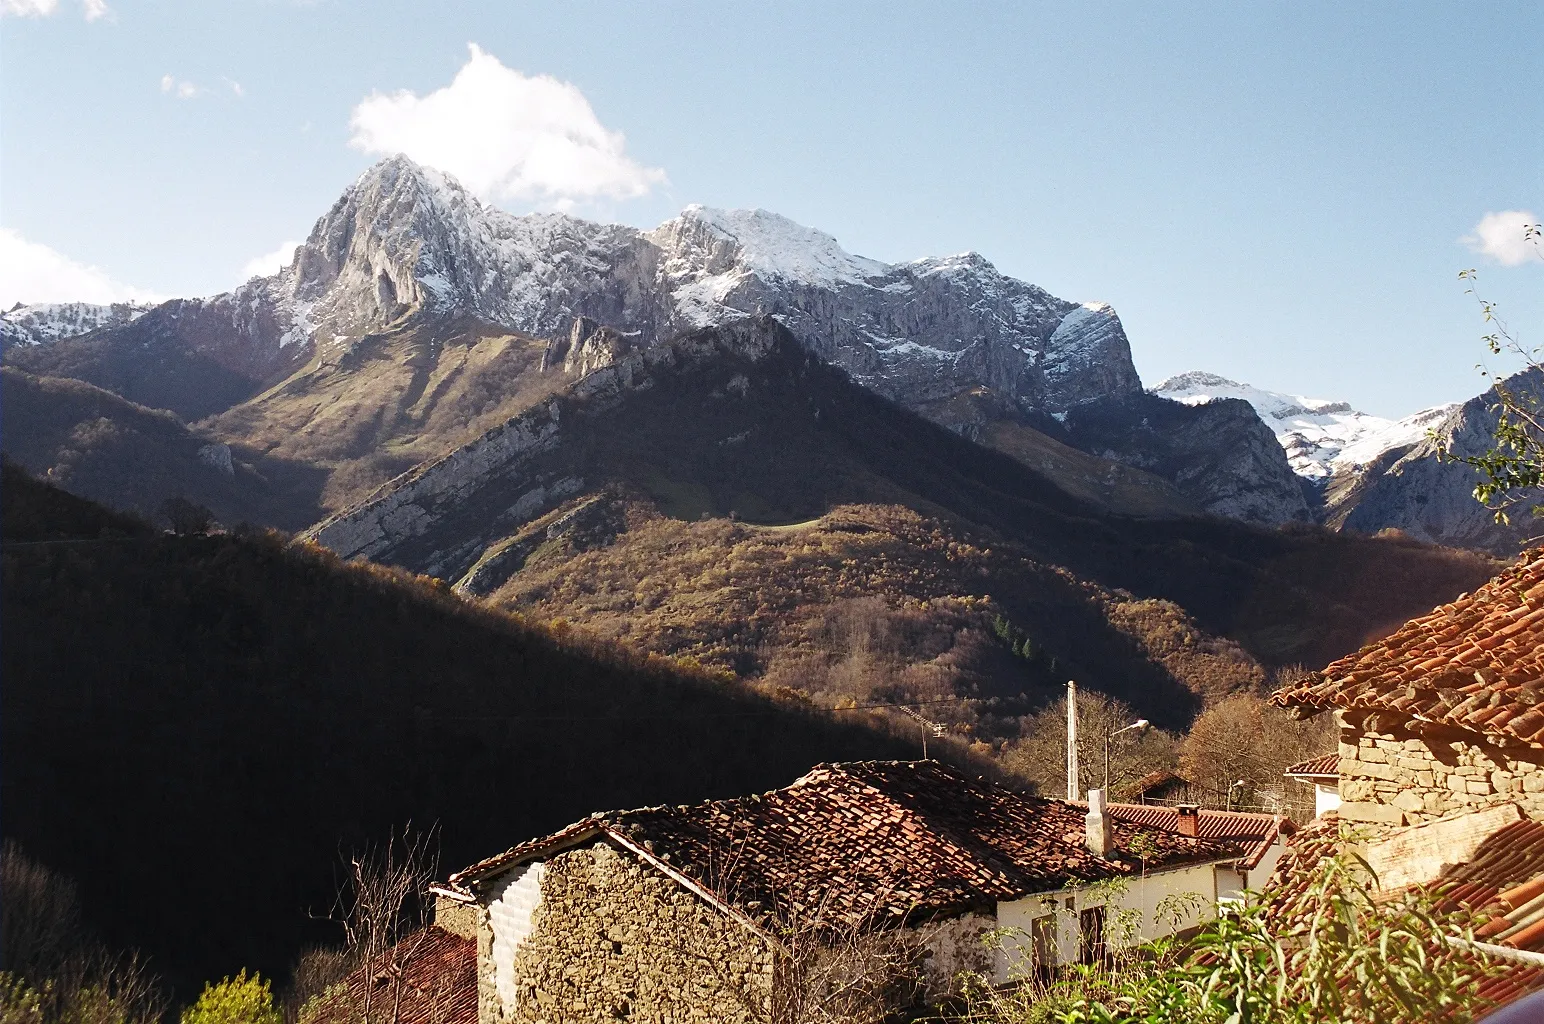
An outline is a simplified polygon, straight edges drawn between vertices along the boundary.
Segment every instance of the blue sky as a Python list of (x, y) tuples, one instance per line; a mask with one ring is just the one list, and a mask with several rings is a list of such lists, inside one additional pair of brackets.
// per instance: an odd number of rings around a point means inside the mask
[[(280, 0), (0, 0), (0, 229), (34, 268), (47, 250), (121, 284), (164, 296), (216, 293), (240, 282), (248, 262), (300, 237), (375, 155), (350, 146), (356, 109), (374, 93), (428, 95), (449, 86), (469, 60), (469, 43), (513, 71), (572, 84), (633, 175), (575, 196), (505, 188), (498, 202), (516, 211), (562, 203), (584, 215), (652, 227), (689, 203), (764, 207), (834, 234), (849, 251), (890, 261), (969, 250), (1068, 299), (1111, 301), (1123, 317), (1145, 382), (1197, 367), (1274, 389), (1349, 400), (1369, 412), (1394, 416), (1480, 391), (1481, 319), (1456, 274), (1471, 265), (1525, 337), (1544, 341), (1544, 260), (1509, 267), (1461, 242), (1489, 212), (1544, 212), (1544, 9), (1536, 4), (716, 4), (284, 2)], [(475, 138), (479, 109), (460, 111)]]

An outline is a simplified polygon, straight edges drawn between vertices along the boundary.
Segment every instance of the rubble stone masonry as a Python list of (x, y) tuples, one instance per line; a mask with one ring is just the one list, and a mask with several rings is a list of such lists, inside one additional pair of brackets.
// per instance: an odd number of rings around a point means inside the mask
[(626, 1020), (634, 1022), (743, 1022), (766, 1015), (774, 968), (770, 951), (759, 937), (656, 870), (641, 864), (633, 855), (602, 841), (556, 854), (545, 862), (530, 933), (514, 950), (515, 1006), (504, 1005), (494, 980), (493, 946), (484, 927), (479, 943), (479, 1021), (483, 1024), (548, 1024)]
[(1495, 746), (1484, 743), (1475, 734), (1452, 729), (1424, 728), (1419, 734), (1410, 730), (1408, 719), (1383, 713), (1343, 712), (1340, 717), (1339, 772), (1342, 819), (1392, 825), (1416, 824), (1464, 811), (1508, 803), (1518, 806), (1530, 818), (1544, 821), (1544, 751), (1522, 745)]

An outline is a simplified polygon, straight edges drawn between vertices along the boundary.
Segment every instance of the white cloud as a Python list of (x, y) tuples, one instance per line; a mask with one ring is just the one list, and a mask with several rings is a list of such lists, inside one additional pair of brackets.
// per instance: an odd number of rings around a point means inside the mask
[(288, 266), (292, 262), (295, 250), (299, 243), (295, 241), (287, 241), (280, 244), (277, 249), (248, 261), (242, 271), (244, 280), (257, 276), (269, 276)]
[(352, 110), (350, 145), (367, 153), (387, 155), (398, 153), (451, 174), (483, 198), (567, 209), (579, 201), (603, 198), (624, 199), (640, 196), (667, 179), (662, 169), (644, 167), (625, 155), (624, 135), (605, 129), (578, 87), (547, 75), (529, 76), (506, 66), (474, 44), (469, 44), (470, 57), (449, 85), (420, 97), (406, 90), (388, 94), (374, 92)]
[(194, 82), (184, 80), (180, 81), (170, 74), (165, 74), (160, 81), (160, 89), (162, 93), (173, 94), (180, 99), (193, 99), (203, 91)]
[[(1475, 252), (1482, 254), (1505, 266), (1515, 266), (1532, 261), (1544, 261), (1544, 241), (1538, 233), (1539, 217), (1527, 210), (1510, 210), (1499, 212), (1488, 212), (1475, 227), (1472, 233), (1461, 240)], [(1535, 229), (1530, 237), (1529, 230), (1531, 225)]]
[[(35, 17), (45, 17), (50, 16), (59, 10), (59, 0), (0, 0), (0, 16)], [(86, 21), (91, 22), (110, 15), (111, 11), (105, 0), (83, 0), (83, 14)]]
[(241, 98), (245, 96), (245, 91), (242, 85), (238, 82), (227, 77), (222, 76), (222, 80), (237, 98)]
[(0, 228), (0, 308), (8, 309), (18, 302), (29, 304), (72, 301), (103, 303), (126, 301), (159, 301), (159, 297), (147, 291), (118, 282), (100, 269), (76, 262), (44, 245), (26, 240), (17, 230)]
[(0, 14), (11, 16), (32, 17), (41, 17), (51, 15), (57, 9), (57, 0), (0, 0)]

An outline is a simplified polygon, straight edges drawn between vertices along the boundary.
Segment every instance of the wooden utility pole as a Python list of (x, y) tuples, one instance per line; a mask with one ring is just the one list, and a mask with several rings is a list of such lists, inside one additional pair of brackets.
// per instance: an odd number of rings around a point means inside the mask
[(1067, 797), (1068, 801), (1080, 799), (1080, 786), (1077, 731), (1077, 692), (1075, 682), (1069, 680), (1067, 684)]

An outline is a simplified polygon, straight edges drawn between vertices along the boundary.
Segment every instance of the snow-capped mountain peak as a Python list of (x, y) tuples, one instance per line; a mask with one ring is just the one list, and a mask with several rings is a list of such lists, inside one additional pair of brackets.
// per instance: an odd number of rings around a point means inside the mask
[(1427, 432), (1457, 408), (1456, 404), (1432, 407), (1395, 421), (1357, 411), (1344, 401), (1323, 400), (1265, 390), (1202, 371), (1191, 371), (1166, 379), (1150, 390), (1154, 394), (1195, 406), (1231, 397), (1247, 401), (1282, 443), (1295, 473), (1320, 485), (1336, 474), (1350, 472), (1369, 464), (1390, 449), (1414, 444), (1425, 438)]
[[(699, 260), (712, 264), (716, 258), (731, 257), (741, 272), (763, 277), (830, 287), (857, 283), (886, 274), (891, 268), (885, 263), (849, 254), (832, 235), (803, 225), (781, 215), (760, 209), (717, 209), (695, 204), (687, 206), (679, 216), (651, 231), (649, 237), (664, 248), (675, 251), (675, 258), (684, 263)], [(678, 274), (687, 267), (672, 268)]]
[(1059, 411), (1092, 399), (1141, 392), (1120, 320), (1108, 306), (1080, 306), (1003, 274), (976, 252), (891, 265), (851, 254), (833, 236), (764, 210), (691, 207), (649, 232), (556, 214), (516, 215), (484, 204), (449, 176), (400, 156), (381, 161), (361, 174), (319, 220), (289, 266), (269, 278), (255, 278), (232, 292), (181, 305), (152, 327), (163, 335), (186, 335), (193, 316), (209, 321), (196, 332), (213, 338), (219, 320), (237, 324), (244, 339), (238, 350), (217, 354), (245, 367), (290, 367), (309, 345), (324, 358), (346, 351), (363, 337), (417, 313), (469, 315), (536, 337), (562, 335), (581, 316), (651, 343), (688, 330), (767, 314), (780, 320), (811, 350), (887, 396), (916, 407), (983, 386), (1025, 408)]

